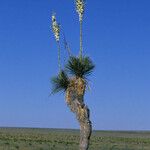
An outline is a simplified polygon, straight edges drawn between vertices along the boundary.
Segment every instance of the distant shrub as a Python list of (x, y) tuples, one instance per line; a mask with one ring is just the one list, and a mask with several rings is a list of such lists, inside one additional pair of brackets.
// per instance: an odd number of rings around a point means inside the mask
[(17, 145), (14, 147), (17, 149), (19, 149), (19, 146)]

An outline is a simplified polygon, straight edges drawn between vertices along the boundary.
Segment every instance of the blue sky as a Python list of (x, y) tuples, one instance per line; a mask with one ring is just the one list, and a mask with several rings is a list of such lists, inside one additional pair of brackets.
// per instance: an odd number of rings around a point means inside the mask
[[(78, 17), (74, 9), (74, 1), (62, 0), (28, 0), (24, 1), (16, 0), (1, 0), (0, 3), (0, 90), (0, 126), (27, 127), (65, 128), (79, 128), (75, 117), (66, 106), (63, 94), (59, 94), (49, 97), (50, 89), (50, 77), (58, 73), (57, 56), (57, 47), (52, 33), (50, 29), (51, 14), (54, 10), (57, 14), (57, 20), (61, 23), (61, 27), (65, 33), (68, 42), (75, 55), (78, 55), (79, 45), (79, 28)], [(126, 0), (122, 1), (118, 0), (87, 0), (83, 26), (83, 30), (84, 40), (83, 38), (84, 53), (92, 58), (96, 66), (94, 73), (90, 78), (91, 91), (86, 93), (85, 100), (91, 110), (91, 119), (93, 123), (93, 128), (103, 130), (150, 130), (149, 108), (150, 104), (150, 13), (150, 1), (134, 0)], [(63, 42), (61, 47), (62, 64), (68, 58), (64, 56), (68, 53), (63, 48)]]

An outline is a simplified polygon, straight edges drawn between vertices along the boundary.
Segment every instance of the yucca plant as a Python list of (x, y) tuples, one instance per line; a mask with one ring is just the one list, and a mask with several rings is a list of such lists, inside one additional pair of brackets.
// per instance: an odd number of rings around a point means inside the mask
[[(76, 6), (76, 10), (79, 16), (80, 28), (80, 45), (79, 56), (73, 56), (71, 52), (70, 53), (70, 48), (66, 47), (66, 50), (67, 48), (69, 54), (69, 58), (65, 66), (64, 65), (64, 70), (62, 70), (60, 60), (60, 54), (59, 37), (60, 39), (59, 32), (60, 32), (59, 25), (57, 24), (55, 15), (52, 15), (52, 27), (56, 42), (57, 42), (58, 46), (58, 57), (59, 71), (58, 75), (54, 77), (51, 79), (52, 85), (52, 94), (54, 94), (61, 91), (65, 93), (66, 97), (66, 102), (68, 106), (73, 113), (75, 113), (77, 119), (80, 125), (80, 139), (79, 150), (88, 150), (89, 146), (89, 143), (92, 131), (92, 125), (90, 119), (90, 112), (87, 106), (85, 105), (84, 100), (85, 91), (88, 85), (88, 81), (87, 79), (88, 77), (92, 72), (95, 66), (90, 58), (86, 56), (83, 56), (82, 51), (82, 25), (84, 9), (85, 5), (84, 0), (76, 0), (75, 2)], [(66, 43), (65, 41), (65, 44), (67, 47)]]

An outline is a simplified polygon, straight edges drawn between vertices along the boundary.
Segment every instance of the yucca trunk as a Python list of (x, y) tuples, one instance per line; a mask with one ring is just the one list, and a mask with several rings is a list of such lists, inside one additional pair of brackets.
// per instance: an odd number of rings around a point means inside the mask
[(72, 112), (75, 113), (77, 119), (80, 125), (80, 141), (79, 150), (88, 150), (90, 137), (91, 136), (92, 128), (91, 122), (90, 119), (90, 112), (88, 108), (84, 103), (84, 99), (85, 87), (86, 87), (85, 82), (82, 78), (78, 78), (74, 77), (76, 78), (70, 79), (70, 83), (67, 89), (66, 94), (66, 100), (67, 104)]

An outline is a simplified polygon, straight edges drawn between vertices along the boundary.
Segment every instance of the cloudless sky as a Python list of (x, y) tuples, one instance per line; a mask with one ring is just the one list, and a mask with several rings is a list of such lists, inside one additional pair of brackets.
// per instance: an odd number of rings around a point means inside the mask
[[(48, 97), (49, 95), (51, 86), (50, 82), (50, 78), (58, 73), (57, 54), (57, 46), (50, 28), (51, 15), (54, 10), (57, 15), (57, 19), (61, 24), (61, 28), (65, 34), (72, 51), (77, 55), (79, 48), (79, 26), (78, 17), (76, 13), (73, 0), (1, 0), (0, 3), (0, 126), (21, 127), (35, 127), (58, 128), (79, 128), (78, 124), (74, 116), (66, 105), (63, 93)], [(150, 0), (143, 0), (87, 0), (83, 26), (83, 38), (84, 53), (91, 57), (96, 66), (95, 70), (90, 78), (90, 83), (91, 91), (88, 91), (85, 97), (85, 100), (91, 110), (91, 119), (93, 123), (93, 128), (103, 130), (150, 130), (150, 39)], [(61, 48), (62, 64), (67, 60), (67, 53), (64, 49), (63, 42), (63, 38), (61, 35)]]

